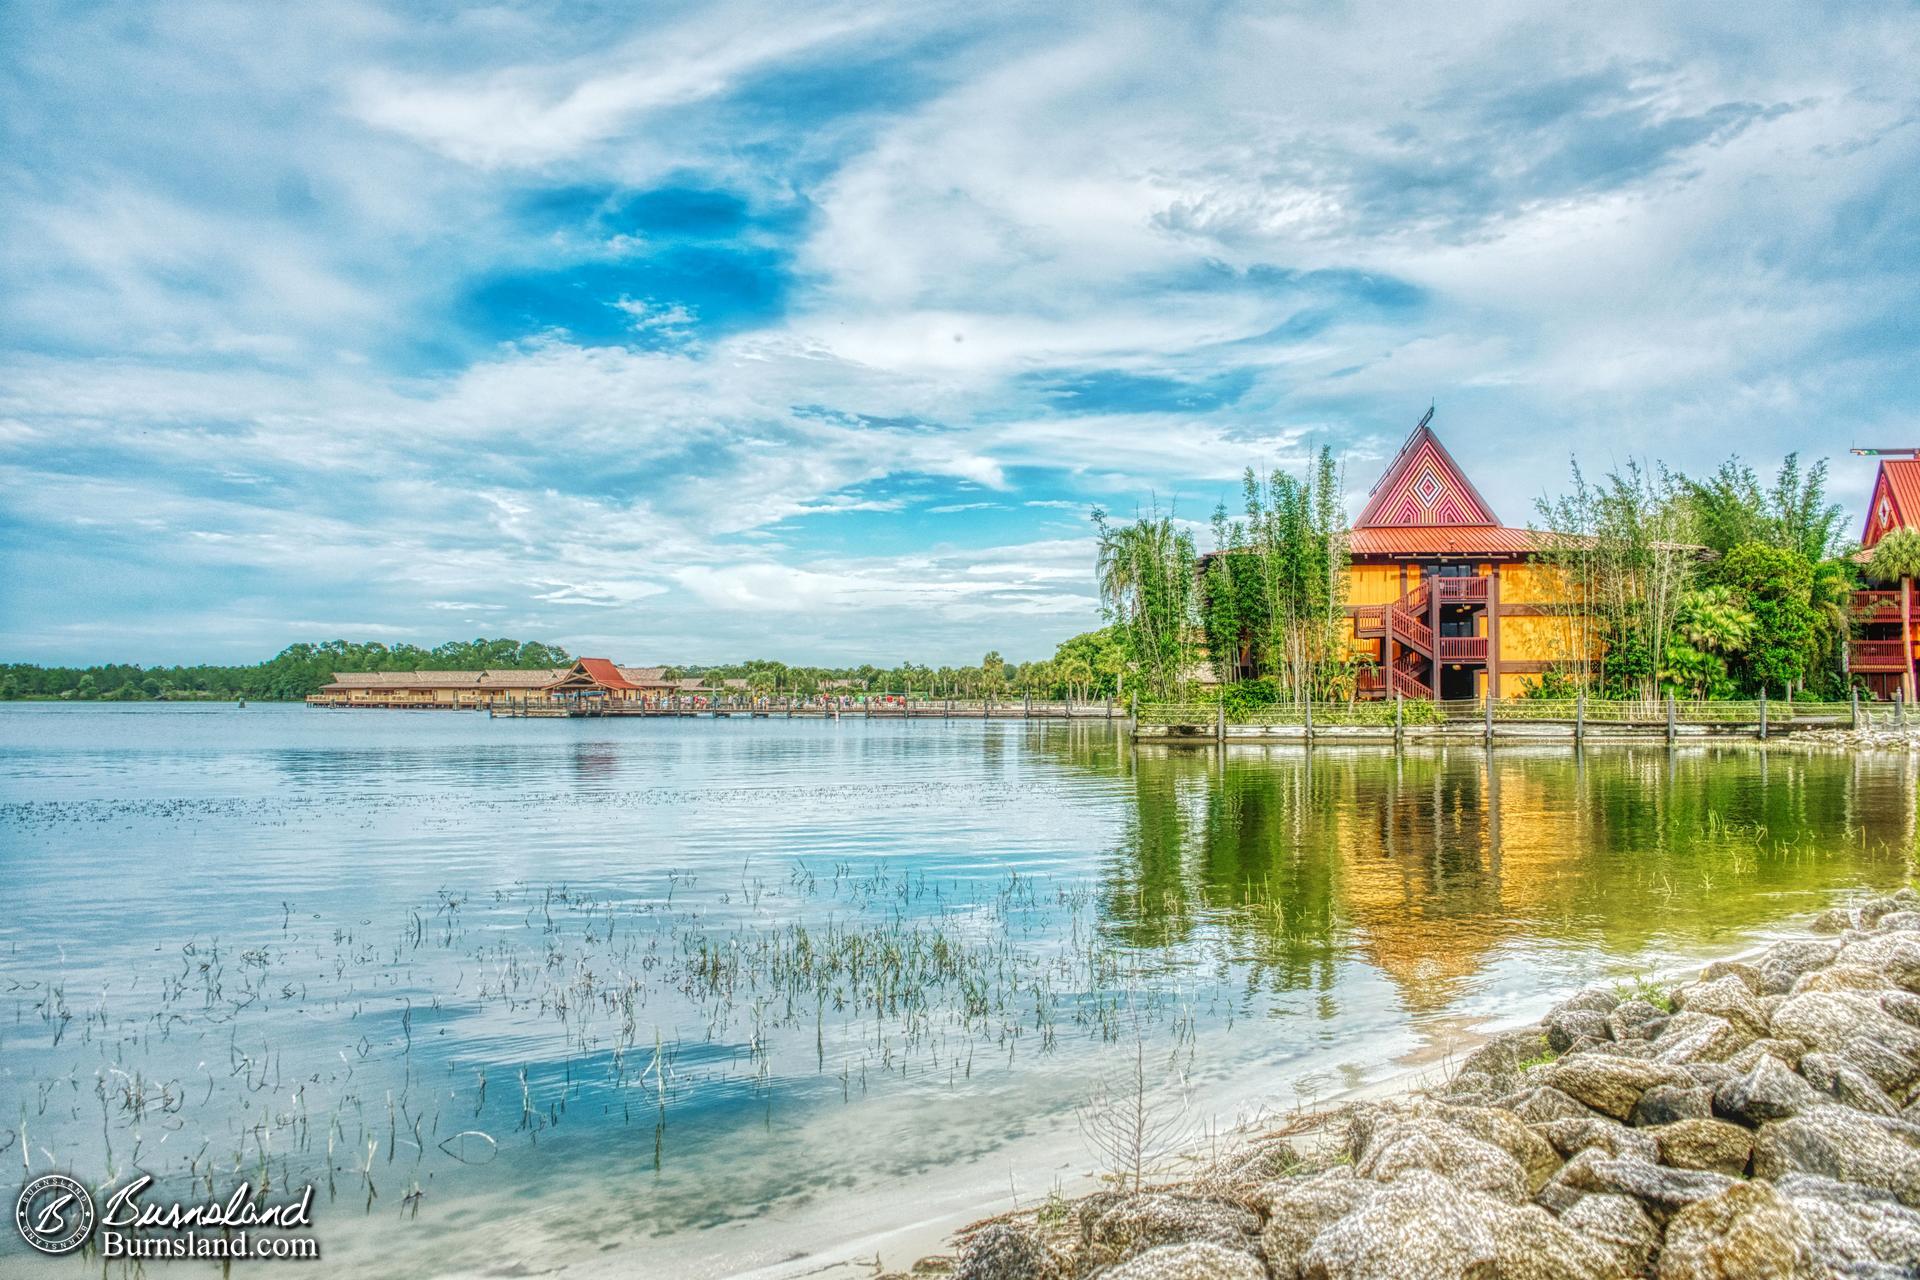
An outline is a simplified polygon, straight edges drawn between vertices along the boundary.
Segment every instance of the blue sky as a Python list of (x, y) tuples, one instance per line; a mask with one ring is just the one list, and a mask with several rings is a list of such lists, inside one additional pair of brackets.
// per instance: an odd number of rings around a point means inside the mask
[(629, 660), (975, 661), (988, 647), (1025, 659), (1096, 623), (1087, 507), (1126, 513), (1153, 499), (1201, 522), (1247, 466), (1296, 468), (1323, 442), (1341, 454), (1357, 497), (1424, 409), (1503, 518), (1521, 524), (1577, 454), (1591, 471), (1638, 456), (1696, 470), (1735, 451), (1769, 469), (1786, 450), (1834, 458), (1836, 491), (1857, 514), (1872, 474), (1847, 445), (1920, 445), (1920, 12), (1909, 6), (1340, 6), (770, 5), (15, 4), (0, 20), (0, 660), (253, 660), (297, 639), (540, 638)]

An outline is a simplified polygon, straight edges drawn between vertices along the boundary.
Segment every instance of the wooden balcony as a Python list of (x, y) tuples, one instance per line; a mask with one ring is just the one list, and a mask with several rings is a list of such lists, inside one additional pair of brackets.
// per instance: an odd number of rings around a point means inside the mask
[(1444, 662), (1486, 662), (1488, 651), (1488, 638), (1479, 636), (1469, 637), (1443, 636), (1439, 640), (1438, 660)]
[(1898, 640), (1865, 640), (1850, 642), (1849, 667), (1852, 671), (1904, 671), (1909, 667), (1910, 659), (1905, 643)]
[(1474, 576), (1470, 577), (1441, 577), (1433, 579), (1439, 599), (1443, 602), (1459, 603), (1484, 602), (1488, 599), (1490, 578)]
[[(1897, 625), (1900, 621), (1901, 592), (1897, 590), (1860, 590), (1852, 593), (1851, 601), (1854, 617), (1863, 624), (1884, 623)], [(1916, 622), (1920, 622), (1920, 595), (1915, 595), (1912, 607)]]

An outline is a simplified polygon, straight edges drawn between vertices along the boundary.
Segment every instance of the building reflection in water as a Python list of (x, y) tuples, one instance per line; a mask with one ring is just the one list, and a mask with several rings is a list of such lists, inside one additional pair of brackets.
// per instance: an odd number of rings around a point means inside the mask
[(1749, 748), (1445, 749), (1400, 752), (1338, 748), (1139, 748), (1112, 755), (1088, 745), (1084, 764), (1131, 773), (1134, 803), (1131, 830), (1108, 862), (1102, 889), (1105, 924), (1115, 939), (1143, 949), (1213, 947), (1263, 989), (1333, 989), (1337, 962), (1359, 958), (1389, 977), (1410, 1012), (1436, 1011), (1451, 1005), (1500, 950), (1519, 944), (1559, 941), (1620, 955), (1701, 944), (1821, 905), (1837, 890), (1903, 884), (1914, 865), (1916, 761), (1913, 757), (1761, 752)]

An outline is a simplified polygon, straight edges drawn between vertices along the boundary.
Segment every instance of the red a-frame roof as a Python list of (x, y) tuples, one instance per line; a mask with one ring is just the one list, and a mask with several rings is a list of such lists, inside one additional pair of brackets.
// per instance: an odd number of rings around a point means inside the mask
[(1369, 501), (1353, 527), (1357, 530), (1380, 527), (1430, 526), (1499, 526), (1500, 521), (1430, 428), (1431, 409), (1408, 438), (1370, 494)]
[(1888, 531), (1899, 528), (1920, 528), (1920, 459), (1882, 459), (1861, 540), (1862, 549), (1872, 548)]
[(610, 689), (623, 690), (634, 690), (640, 687), (625, 678), (615, 664), (608, 658), (578, 658), (559, 683), (576, 674), (585, 675), (597, 684)]

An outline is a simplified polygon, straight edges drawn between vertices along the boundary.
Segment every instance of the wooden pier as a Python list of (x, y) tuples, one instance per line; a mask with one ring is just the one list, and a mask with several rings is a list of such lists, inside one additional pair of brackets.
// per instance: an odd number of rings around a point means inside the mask
[(831, 702), (776, 700), (731, 704), (706, 704), (678, 701), (651, 704), (614, 699), (584, 699), (568, 702), (536, 698), (494, 700), (484, 708), (492, 718), (627, 718), (756, 719), (1111, 720), (1124, 719), (1126, 714), (1109, 699), (1092, 702), (1026, 699), (932, 699)]

